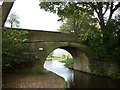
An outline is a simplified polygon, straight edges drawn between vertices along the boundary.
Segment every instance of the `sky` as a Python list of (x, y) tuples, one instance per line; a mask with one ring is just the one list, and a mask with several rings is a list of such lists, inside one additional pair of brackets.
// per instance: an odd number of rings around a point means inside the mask
[[(53, 31), (57, 31), (57, 30), (61, 24), (61, 23), (57, 21), (59, 18), (57, 15), (52, 13), (46, 12), (44, 10), (40, 9), (39, 2), (40, 4), (39, 0), (33, 0), (35, 1), (31, 0), (16, 0), (13, 6), (9, 15), (12, 13), (16, 13), (19, 17), (20, 24), (20, 28), (29, 29), (40, 30)], [(8, 26), (7, 24), (6, 26)]]
[(2, 2), (0, 0), (0, 5), (2, 5)]
[(0, 6), (1, 6), (3, 2), (1, 1), (3, 0), (0, 0)]
[(59, 49), (55, 49), (53, 54), (56, 56), (60, 56), (67, 53), (70, 53), (66, 51), (66, 50), (58, 48)]
[[(40, 9), (39, 2), (40, 4), (39, 0), (16, 0), (11, 10), (9, 16), (12, 13), (16, 13), (19, 17), (20, 24), (20, 28), (27, 29), (38, 30), (53, 31), (57, 31), (58, 28), (59, 30), (59, 28), (61, 24), (61, 23), (57, 21), (60, 18), (57, 15), (52, 13), (46, 12), (44, 10)], [(60, 49), (56, 49), (54, 52), (54, 54), (58, 55), (64, 54), (67, 52), (64, 50)], [(5, 25), (8, 26), (8, 24)], [(0, 3), (1, 5), (1, 1)]]
[[(60, 18), (57, 15), (52, 13), (46, 12), (44, 10), (40, 9), (39, 2), (39, 0), (16, 0), (11, 10), (9, 16), (12, 13), (16, 13), (19, 17), (20, 24), (20, 28), (29, 29), (38, 30), (53, 31), (57, 31), (57, 30), (61, 24), (61, 23), (57, 21)], [(68, 52), (62, 49), (57, 49), (55, 50), (54, 51), (54, 55), (58, 55), (57, 56), (67, 53)], [(8, 24), (5, 25), (8, 26)]]
[[(40, 30), (53, 31), (57, 31), (57, 30), (60, 26), (61, 24), (62, 26), (61, 22), (56, 21), (60, 18), (57, 15), (52, 13), (46, 12), (44, 10), (40, 9), (39, 2), (40, 4), (39, 0), (16, 0), (9, 15), (12, 13), (15, 13), (21, 18), (19, 19), (20, 23), (20, 28), (29, 29)], [(8, 26), (8, 24), (5, 25)], [(1, 5), (1, 1), (0, 3)]]

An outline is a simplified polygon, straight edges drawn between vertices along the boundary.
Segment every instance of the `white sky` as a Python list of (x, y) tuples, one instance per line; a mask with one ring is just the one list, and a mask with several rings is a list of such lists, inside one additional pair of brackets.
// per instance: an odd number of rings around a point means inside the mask
[[(9, 15), (10, 15), (10, 14), (15, 12), (20, 18), (19, 20), (20, 22), (20, 28), (28, 29), (39, 30), (55, 31), (57, 31), (57, 30), (61, 24), (59, 23), (61, 22), (56, 21), (60, 18), (55, 14), (49, 13), (50, 12), (45, 12), (45, 11), (40, 9), (39, 2), (39, 0), (16, 0), (13, 6)], [(57, 49), (55, 50), (54, 51), (54, 55), (58, 55), (57, 56), (67, 53), (68, 52), (62, 49)], [(8, 26), (8, 24), (5, 25)]]
[[(44, 10), (40, 9), (39, 2), (40, 4), (39, 0), (16, 0), (11, 11), (9, 15), (12, 13), (15, 13), (21, 18), (19, 19), (20, 23), (20, 28), (29, 29), (40, 30), (53, 31), (57, 31), (57, 30), (61, 24), (61, 23), (57, 21), (60, 18), (57, 15), (52, 13), (46, 12)], [(6, 26), (9, 26), (7, 23)]]
[(64, 54), (68, 53), (66, 50), (58, 48), (59, 49), (55, 49), (53, 54), (57, 56), (60, 56)]
[(2, 5), (2, 0), (0, 0), (0, 5)]
[[(57, 21), (59, 18), (57, 15), (52, 13), (46, 12), (44, 10), (40, 9), (39, 2), (40, 4), (39, 0), (33, 0), (35, 1), (31, 0), (16, 0), (14, 4), (10, 13), (14, 13), (14, 12), (20, 17), (19, 22), (20, 20), (20, 28), (28, 29), (41, 30), (53, 31), (57, 31), (57, 30), (61, 24), (59, 24), (61, 23)], [(8, 26), (7, 23), (6, 26)]]

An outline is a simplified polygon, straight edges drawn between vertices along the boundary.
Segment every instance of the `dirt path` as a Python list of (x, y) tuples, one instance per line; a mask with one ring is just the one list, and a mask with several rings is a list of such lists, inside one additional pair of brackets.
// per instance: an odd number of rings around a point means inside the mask
[(65, 87), (65, 83), (64, 79), (51, 72), (47, 72), (47, 73), (40, 75), (42, 74), (38, 75), (40, 74), (20, 74), (22, 75), (18, 74), (3, 74), (2, 80), (3, 82), (2, 87), (5, 88), (63, 88)]

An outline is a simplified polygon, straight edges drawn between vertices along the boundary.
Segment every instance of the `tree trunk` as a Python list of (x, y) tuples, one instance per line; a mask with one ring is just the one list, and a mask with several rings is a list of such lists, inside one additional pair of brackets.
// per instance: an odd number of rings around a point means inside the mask
[(13, 22), (11, 22), (11, 28), (13, 28)]

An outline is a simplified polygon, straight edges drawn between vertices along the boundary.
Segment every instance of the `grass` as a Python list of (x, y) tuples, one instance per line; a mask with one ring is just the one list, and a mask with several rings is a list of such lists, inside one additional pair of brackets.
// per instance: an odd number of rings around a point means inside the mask
[(47, 58), (47, 61), (58, 60), (59, 60), (60, 62), (61, 58)]
[(71, 57), (71, 59), (66, 59), (60, 60), (61, 63), (65, 63), (65, 66), (70, 69), (73, 69), (73, 65), (74, 61)]
[(60, 62), (61, 58), (52, 58), (52, 60), (59, 60)]
[(58, 60), (60, 61), (58, 62), (65, 63), (65, 65), (63, 65), (70, 69), (73, 69), (73, 65), (74, 61), (71, 57), (71, 59), (66, 59), (58, 58), (54, 57), (54, 58), (47, 59), (47, 61)]

